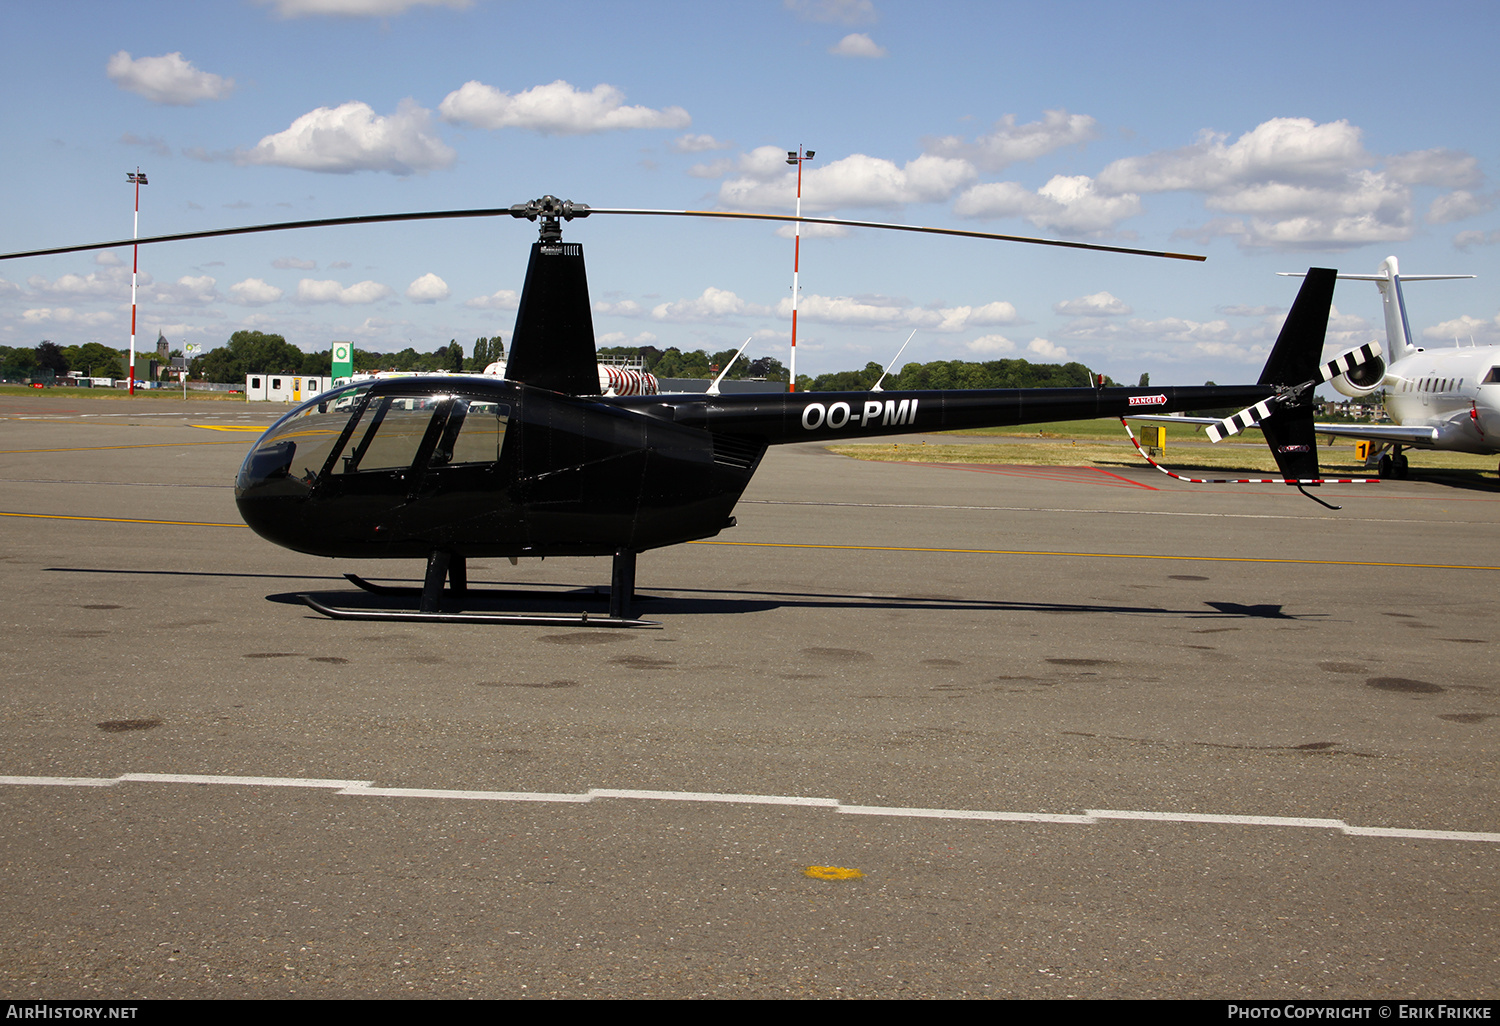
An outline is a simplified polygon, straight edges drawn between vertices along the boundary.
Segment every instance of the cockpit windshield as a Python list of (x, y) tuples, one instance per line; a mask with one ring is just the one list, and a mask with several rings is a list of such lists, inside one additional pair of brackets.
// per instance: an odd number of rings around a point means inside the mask
[(288, 413), (267, 432), (242, 469), (241, 488), (255, 481), (286, 479), (311, 488), (325, 479), (348, 475), (467, 464), (492, 464), (500, 457), (511, 407), (485, 397), (450, 394), (371, 394), (368, 381), (330, 392)]

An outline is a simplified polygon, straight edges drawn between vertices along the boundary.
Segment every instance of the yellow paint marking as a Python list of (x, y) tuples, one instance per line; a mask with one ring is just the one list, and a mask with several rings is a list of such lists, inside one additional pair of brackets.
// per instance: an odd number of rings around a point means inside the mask
[(18, 454), (91, 451), (157, 448), (170, 447), (224, 445), (243, 445), (242, 439), (190, 442), (148, 443), (102, 446), (47, 448), (0, 450), (0, 454)]
[(248, 525), (242, 524), (126, 518), (77, 516), (27, 513), (0, 511), (0, 517), (8, 517), (42, 519), (158, 525), (233, 528), (246, 528)]
[(190, 426), (197, 428), (216, 431), (237, 432), (264, 432), (267, 427), (254, 425), (246, 426), (214, 425), (195, 424)]
[(836, 880), (859, 879), (865, 876), (859, 869), (827, 866), (809, 866), (803, 874), (811, 878), (826, 880)]
[(1079, 552), (1039, 550), (1008, 550), (953, 548), (752, 542), (697, 540), (688, 544), (774, 548), (904, 552), (941, 554), (1031, 556), (1220, 562), (1279, 564), (1306, 564), (1328, 566), (1353, 566), (1377, 568), (1453, 569), (1458, 570), (1500, 571), (1500, 566), (1441, 564), (1262, 557), (1238, 557), (1160, 554)]

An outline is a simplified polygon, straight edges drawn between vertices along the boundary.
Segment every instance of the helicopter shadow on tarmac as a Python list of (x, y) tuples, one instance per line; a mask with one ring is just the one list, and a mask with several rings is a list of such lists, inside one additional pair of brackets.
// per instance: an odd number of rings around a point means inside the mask
[[(1169, 608), (1157, 606), (970, 599), (947, 596), (820, 592), (778, 592), (732, 589), (662, 589), (656, 592), (637, 592), (633, 598), (643, 614), (663, 618), (759, 612), (783, 609), (918, 611), (1026, 612), (1139, 615), (1193, 619), (1258, 619), (1317, 620), (1327, 617), (1324, 613), (1293, 614), (1274, 604), (1248, 605), (1233, 602), (1207, 601), (1204, 608)], [(578, 614), (582, 607), (603, 617), (609, 602), (608, 588), (560, 585), (519, 588), (495, 586), (471, 588), (460, 600), (444, 595), (443, 610), (503, 614)], [(356, 591), (290, 592), (267, 595), (267, 601), (282, 604), (304, 604), (306, 594), (326, 605), (352, 610), (405, 612), (414, 608), (421, 589), (417, 581), (411, 587), (387, 588), (382, 595)]]
[[(635, 598), (650, 614), (665, 616), (713, 615), (786, 609), (1029, 612), (1140, 615), (1194, 619), (1272, 619), (1314, 621), (1327, 619), (1325, 613), (1288, 613), (1280, 604), (1257, 604), (1204, 600), (1205, 609), (1117, 604), (992, 600), (926, 595), (876, 595), (864, 593), (765, 591), (730, 589), (676, 588), (636, 593)], [(498, 613), (577, 613), (581, 607), (606, 607), (609, 600), (608, 588), (559, 584), (513, 588), (503, 584), (476, 582), (459, 603), (445, 593), (443, 607)], [(271, 593), (265, 596), (269, 603), (303, 606), (305, 593), (327, 604), (369, 611), (406, 611), (422, 591), (419, 580), (392, 580), (382, 587), (383, 594), (347, 589)], [(43, 568), (43, 572), (176, 578), (183, 577), (253, 579), (333, 584), (340, 577), (222, 571), (156, 570), (55, 566)]]

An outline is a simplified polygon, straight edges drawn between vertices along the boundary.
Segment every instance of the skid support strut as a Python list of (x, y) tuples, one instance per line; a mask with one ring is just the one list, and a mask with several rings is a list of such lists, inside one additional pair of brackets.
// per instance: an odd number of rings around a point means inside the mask
[(633, 600), (636, 566), (636, 552), (630, 549), (622, 548), (616, 550), (613, 557), (609, 606), (610, 617), (622, 620), (629, 620), (629, 610)]
[(455, 597), (461, 597), (467, 592), (466, 565), (465, 556), (435, 550), (428, 558), (423, 587), (418, 610), (423, 613), (435, 613), (439, 611), (445, 581), (450, 581)]

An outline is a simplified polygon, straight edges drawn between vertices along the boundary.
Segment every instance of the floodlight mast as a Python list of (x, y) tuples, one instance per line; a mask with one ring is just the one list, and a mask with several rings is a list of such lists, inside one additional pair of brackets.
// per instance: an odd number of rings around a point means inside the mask
[[(138, 243), (133, 246), (132, 281), (132, 302), (128, 381), (128, 394), (133, 397), (134, 392), (136, 357), (137, 279), (138, 267)], [(139, 202), (139, 186), (148, 184), (147, 177), (138, 167), (134, 173), (127, 173), (127, 180), (135, 184), (135, 194), (133, 232), (132, 239), (138, 240)]]
[(804, 151), (799, 143), (798, 151), (787, 151), (787, 163), (797, 165), (796, 218), (794, 236), (794, 269), (792, 290), (791, 335), (789, 378), (789, 392), (796, 392), (796, 349), (798, 316), (797, 311), (799, 288), (800, 243), (802, 170), (803, 163), (814, 159), (815, 151), (809, 150)]

